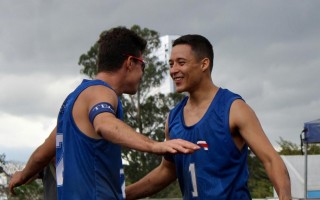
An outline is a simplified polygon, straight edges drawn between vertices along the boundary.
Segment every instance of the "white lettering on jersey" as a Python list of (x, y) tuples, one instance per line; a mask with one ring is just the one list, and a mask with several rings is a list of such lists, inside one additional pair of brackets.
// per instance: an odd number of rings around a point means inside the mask
[[(63, 173), (64, 169), (63, 154), (60, 155), (60, 157), (57, 157), (56, 175), (57, 182), (57, 186), (63, 186)], [(61, 133), (57, 133), (56, 138), (56, 147), (57, 149), (60, 148), (62, 152), (63, 150), (63, 135)]]

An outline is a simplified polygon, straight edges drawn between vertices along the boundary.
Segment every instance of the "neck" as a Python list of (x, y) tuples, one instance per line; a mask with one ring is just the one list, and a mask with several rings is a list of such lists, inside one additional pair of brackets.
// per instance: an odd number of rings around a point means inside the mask
[(211, 102), (217, 92), (219, 88), (212, 83), (212, 81), (208, 82), (210, 83), (203, 83), (202, 86), (200, 86), (196, 87), (201, 89), (196, 89), (189, 93), (189, 100), (190, 104), (197, 105), (199, 105), (205, 102), (209, 101)]
[(105, 82), (111, 86), (114, 91), (115, 91), (118, 96), (122, 95), (122, 90), (120, 86), (121, 86), (121, 76), (117, 75), (117, 72), (100, 72), (96, 75), (95, 79), (104, 81)]

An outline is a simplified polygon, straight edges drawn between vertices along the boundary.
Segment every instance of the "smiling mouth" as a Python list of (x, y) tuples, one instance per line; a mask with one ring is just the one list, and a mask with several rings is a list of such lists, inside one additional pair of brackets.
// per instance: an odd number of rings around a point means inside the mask
[(180, 81), (184, 78), (182, 77), (173, 77), (173, 80), (176, 81)]

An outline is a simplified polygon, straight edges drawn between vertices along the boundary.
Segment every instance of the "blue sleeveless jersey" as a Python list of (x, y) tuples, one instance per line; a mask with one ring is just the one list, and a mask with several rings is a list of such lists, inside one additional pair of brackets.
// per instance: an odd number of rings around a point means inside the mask
[(229, 126), (229, 113), (232, 102), (237, 99), (243, 99), (238, 95), (233, 93), (226, 89), (219, 88), (219, 89), (203, 118), (199, 122), (192, 126), (186, 126), (184, 122), (183, 113), (183, 109), (187, 102), (188, 96), (184, 99), (170, 112), (168, 124), (169, 130), (169, 135), (170, 139), (180, 138), (192, 142), (201, 146), (201, 149), (192, 154), (179, 154), (167, 157), (167, 158), (175, 163), (177, 175), (184, 200), (190, 199), (213, 200), (246, 200), (251, 199), (247, 185), (248, 175), (247, 158), (248, 152), (248, 148), (245, 144), (241, 152), (236, 146), (232, 138)]
[[(67, 97), (62, 106), (59, 113), (58, 119), (56, 141), (56, 169), (58, 200), (89, 200), (124, 199), (124, 177), (121, 156), (121, 147), (103, 139), (94, 139), (87, 136), (78, 129), (72, 116), (72, 110), (76, 100), (82, 91), (91, 86), (98, 85), (102, 85), (112, 88), (104, 82), (99, 80), (83, 80), (83, 82)], [(116, 117), (122, 120), (122, 105), (120, 99), (118, 99), (118, 105)]]

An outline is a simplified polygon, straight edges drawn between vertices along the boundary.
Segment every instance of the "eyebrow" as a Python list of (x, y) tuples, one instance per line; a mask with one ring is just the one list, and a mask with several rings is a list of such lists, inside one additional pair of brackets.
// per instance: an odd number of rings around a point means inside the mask
[(169, 63), (171, 61), (177, 60), (175, 61), (187, 61), (187, 59), (185, 58), (180, 58), (182, 57), (174, 59), (169, 59)]

